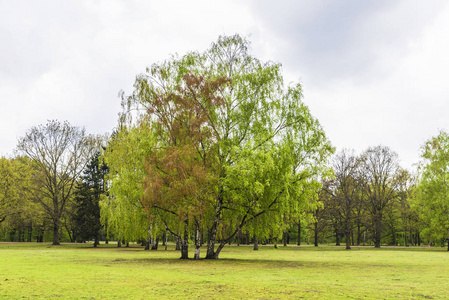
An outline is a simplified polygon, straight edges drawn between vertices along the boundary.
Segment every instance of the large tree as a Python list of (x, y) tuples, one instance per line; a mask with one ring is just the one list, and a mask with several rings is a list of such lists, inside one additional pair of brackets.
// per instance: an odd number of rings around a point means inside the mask
[(53, 245), (60, 245), (60, 235), (61, 219), (65, 211), (66, 204), (72, 199), (76, 183), (80, 176), (85, 166), (98, 149), (98, 139), (86, 134), (85, 129), (70, 125), (67, 121), (61, 122), (55, 120), (51, 120), (46, 124), (33, 127), (19, 140), (17, 148), (20, 153), (29, 157), (36, 166), (36, 171), (39, 175), (36, 179), (38, 182), (38, 190), (35, 190), (39, 202), (45, 210), (48, 216), (52, 220), (53, 230)]
[[(129, 108), (142, 107), (147, 109), (146, 118), (164, 126), (157, 126), (158, 146), (165, 148), (164, 155), (168, 155), (169, 151), (175, 151), (177, 162), (199, 163), (202, 153), (207, 153), (208, 167), (206, 174), (217, 177), (209, 182), (200, 182), (189, 175), (198, 190), (191, 190), (190, 196), (179, 194), (180, 190), (170, 189), (176, 196), (169, 199), (179, 206), (188, 199), (195, 205), (202, 203), (202, 211), (207, 213), (202, 216), (201, 227), (206, 229), (208, 241), (206, 258), (218, 258), (220, 251), (245, 226), (260, 218), (269, 218), (272, 222), (264, 222), (276, 232), (282, 233), (280, 226), (289, 215), (296, 215), (312, 202), (305, 198), (309, 190), (317, 190), (317, 179), (326, 169), (326, 160), (333, 150), (320, 125), (302, 101), (302, 87), (298, 84), (284, 86), (280, 64), (260, 61), (248, 52), (249, 42), (237, 35), (221, 37), (204, 53), (192, 52), (182, 57), (174, 56), (170, 59), (154, 65), (136, 79), (135, 92), (128, 98)], [(176, 104), (174, 96), (179, 97), (183, 92), (190, 104), (195, 103), (196, 114), (190, 119), (199, 121), (208, 133), (206, 143), (187, 143), (182, 150), (168, 147), (175, 147), (169, 138), (173, 128), (165, 126), (174, 120), (162, 118), (160, 113), (178, 117), (176, 111), (184, 109)], [(161, 174), (167, 171), (157, 167), (162, 162), (153, 159), (147, 162), (150, 176), (148, 183), (149, 188), (155, 178), (152, 170), (157, 169)], [(200, 85), (212, 87), (206, 91), (188, 85), (188, 80), (199, 80)], [(230, 84), (216, 89), (212, 88), (219, 80)], [(169, 178), (181, 184), (187, 177)], [(212, 99), (221, 99), (222, 103), (207, 103)], [(200, 191), (199, 195), (207, 195), (206, 200), (194, 195)], [(150, 193), (147, 198), (154, 199), (158, 196)], [(157, 105), (162, 98), (165, 102), (163, 106)], [(206, 96), (197, 101), (195, 95)], [(171, 169), (177, 175), (178, 168)], [(192, 148), (198, 155), (193, 156)], [(187, 129), (182, 134), (190, 134)], [(180, 148), (182, 143), (175, 146)]]
[(442, 131), (436, 136), (427, 141), (422, 148), (419, 183), (418, 187), (417, 206), (421, 213), (423, 219), (432, 233), (428, 233), (431, 241), (448, 239), (448, 252), (449, 250), (449, 158), (449, 133)]

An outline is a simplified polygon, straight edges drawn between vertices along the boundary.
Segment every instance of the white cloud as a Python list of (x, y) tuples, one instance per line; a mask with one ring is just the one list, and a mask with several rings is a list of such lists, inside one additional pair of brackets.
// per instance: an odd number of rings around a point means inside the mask
[(115, 125), (120, 102), (116, 95), (121, 89), (130, 94), (135, 76), (151, 64), (167, 58), (170, 53), (183, 53), (193, 50), (204, 50), (221, 34), (251, 36), (253, 53), (260, 59), (283, 62), (287, 82), (300, 80), (305, 90), (305, 101), (324, 126), (332, 142), (340, 148), (353, 148), (359, 151), (378, 144), (389, 146), (398, 152), (406, 167), (417, 161), (420, 145), (440, 129), (448, 129), (449, 89), (445, 81), (449, 74), (449, 39), (449, 8), (445, 1), (436, 0), (424, 2), (417, 0), (356, 2), (351, 0), (334, 1), (328, 0), (225, 2), (199, 1), (142, 1), (136, 0), (84, 1), (43, 1), (19, 0), (0, 2), (0, 40), (8, 42), (0, 43), (0, 89), (2, 93), (0, 116), (0, 154), (11, 154), (18, 137), (23, 136), (26, 130), (49, 119), (65, 120), (96, 133), (110, 132)]

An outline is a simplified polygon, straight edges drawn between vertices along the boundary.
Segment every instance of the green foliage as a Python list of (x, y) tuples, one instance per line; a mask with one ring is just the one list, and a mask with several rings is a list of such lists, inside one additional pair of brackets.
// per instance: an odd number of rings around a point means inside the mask
[(108, 230), (108, 234), (113, 236), (118, 239), (129, 241), (133, 240), (146, 239), (151, 222), (146, 212), (145, 212), (141, 201), (143, 196), (143, 182), (145, 175), (145, 158), (152, 152), (154, 143), (151, 131), (145, 126), (136, 126), (131, 128), (127, 126), (123, 125), (118, 132), (114, 134), (102, 157), (105, 163), (109, 168), (109, 174), (106, 176), (109, 190), (109, 196), (102, 199), (100, 203), (101, 211), (101, 218), (102, 222)]
[(77, 184), (77, 189), (75, 195), (76, 210), (74, 218), (75, 222), (76, 237), (78, 241), (86, 241), (91, 239), (95, 239), (95, 246), (98, 244), (99, 240), (100, 231), (102, 227), (100, 221), (100, 210), (99, 203), (100, 199), (105, 193), (105, 175), (107, 175), (108, 169), (106, 164), (100, 164), (99, 159), (100, 154), (98, 151), (87, 165), (81, 177), (81, 182)]
[(420, 212), (424, 222), (427, 228), (422, 233), (434, 242), (446, 239), (449, 235), (449, 187), (448, 183), (449, 177), (449, 137), (448, 133), (441, 131), (438, 135), (428, 140), (422, 148), (422, 160), (420, 164), (420, 174), (418, 190), (418, 194), (416, 198), (415, 206)]
[(35, 196), (32, 192), (35, 182), (33, 178), (35, 174), (34, 166), (31, 160), (26, 157), (9, 158), (1, 157), (0, 160), (0, 223), (2, 227), (12, 232), (19, 231), (19, 240), (21, 239), (20, 235), (26, 230), (33, 231), (33, 226), (38, 227), (42, 222), (42, 217), (43, 213), (41, 208), (37, 206)]
[[(136, 79), (134, 94), (124, 98), (123, 105), (127, 109), (121, 118), (122, 122), (131, 120), (134, 109), (145, 108), (138, 123), (144, 119), (148, 121), (148, 129), (154, 133), (157, 150), (147, 162), (148, 179), (146, 196), (151, 208), (160, 209), (166, 218), (176, 215), (187, 222), (185, 214), (196, 219), (201, 218), (202, 225), (207, 228), (209, 243), (207, 258), (217, 257), (224, 244), (229, 241), (244, 227), (258, 218), (272, 219), (272, 222), (261, 221), (264, 225), (261, 235), (282, 231), (285, 222), (294, 219), (306, 209), (314, 208), (316, 202), (312, 192), (319, 188), (319, 179), (329, 173), (325, 163), (333, 150), (320, 125), (302, 101), (302, 87), (298, 84), (284, 86), (280, 64), (260, 61), (249, 53), (249, 41), (237, 35), (220, 37), (205, 53), (192, 52), (182, 57), (174, 56), (167, 60), (154, 65)], [(193, 166), (202, 162), (206, 177), (217, 178), (206, 183), (198, 185), (200, 177)], [(194, 183), (187, 195), (176, 187), (188, 184)], [(201, 200), (201, 209), (198, 209), (199, 195), (209, 195)], [(184, 178), (178, 178), (181, 171), (190, 170)], [(214, 253), (214, 243), (220, 241), (219, 249)], [(169, 157), (173, 158), (171, 169), (167, 169)], [(159, 213), (149, 209), (151, 215)], [(180, 208), (190, 210), (180, 212)], [(191, 114), (187, 108), (196, 113)]]

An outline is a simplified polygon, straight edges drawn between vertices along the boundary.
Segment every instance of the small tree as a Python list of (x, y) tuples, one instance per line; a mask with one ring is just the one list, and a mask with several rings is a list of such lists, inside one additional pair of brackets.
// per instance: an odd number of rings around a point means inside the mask
[(76, 234), (77, 238), (83, 241), (94, 239), (94, 248), (99, 244), (99, 238), (101, 229), (99, 200), (106, 192), (105, 179), (108, 169), (105, 164), (100, 164), (99, 157), (101, 153), (97, 152), (85, 168), (81, 181), (77, 186), (75, 194), (76, 212), (74, 217)]

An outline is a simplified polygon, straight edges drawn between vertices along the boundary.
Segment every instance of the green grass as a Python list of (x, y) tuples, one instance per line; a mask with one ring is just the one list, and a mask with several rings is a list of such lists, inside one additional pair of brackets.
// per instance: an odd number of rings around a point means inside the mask
[(355, 247), (350, 251), (345, 251), (343, 247), (323, 246), (317, 248), (308, 246), (294, 247), (263, 247), (257, 252), (246, 246), (226, 246), (222, 252), (220, 260), (179, 260), (180, 252), (172, 250), (144, 251), (142, 247), (119, 248), (102, 244), (96, 249), (89, 245), (64, 244), (60, 246), (31, 243), (0, 243), (0, 299), (35, 299), (44, 298), (85, 299), (157, 299), (174, 298), (290, 299), (449, 299), (449, 253), (442, 248), (389, 248)]

